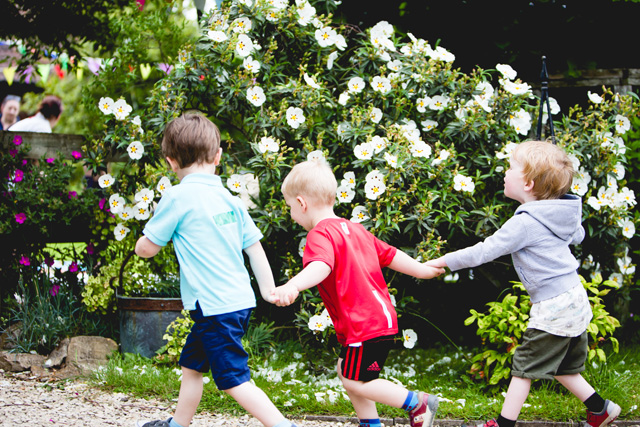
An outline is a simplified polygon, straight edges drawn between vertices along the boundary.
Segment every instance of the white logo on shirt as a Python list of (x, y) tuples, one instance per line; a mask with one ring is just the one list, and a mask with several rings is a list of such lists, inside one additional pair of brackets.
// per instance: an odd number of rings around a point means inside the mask
[(350, 232), (346, 223), (344, 222), (340, 223), (340, 224), (345, 234), (350, 235)]

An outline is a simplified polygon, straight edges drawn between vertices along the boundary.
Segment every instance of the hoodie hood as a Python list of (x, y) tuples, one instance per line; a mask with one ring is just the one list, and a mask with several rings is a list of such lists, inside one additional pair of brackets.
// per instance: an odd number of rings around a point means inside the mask
[(527, 214), (534, 218), (562, 240), (570, 240), (581, 223), (582, 211), (582, 202), (581, 198), (573, 195), (565, 195), (558, 199), (540, 200), (524, 203), (516, 210), (515, 214)]

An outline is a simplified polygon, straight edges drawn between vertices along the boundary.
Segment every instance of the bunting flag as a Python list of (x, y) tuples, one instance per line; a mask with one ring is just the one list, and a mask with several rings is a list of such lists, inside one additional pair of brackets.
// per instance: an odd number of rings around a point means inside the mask
[(51, 65), (49, 64), (38, 64), (37, 67), (38, 72), (42, 77), (43, 81), (47, 81), (51, 67)]
[(79, 63), (76, 69), (76, 77), (79, 81), (80, 80), (83, 78), (84, 72), (84, 68), (83, 64)]
[(93, 74), (98, 75), (98, 73), (100, 69), (102, 60), (99, 58), (86, 58), (88, 68)]
[(8, 85), (11, 86), (13, 82), (16, 71), (16, 67), (8, 67), (3, 69), (3, 73), (7, 82)]

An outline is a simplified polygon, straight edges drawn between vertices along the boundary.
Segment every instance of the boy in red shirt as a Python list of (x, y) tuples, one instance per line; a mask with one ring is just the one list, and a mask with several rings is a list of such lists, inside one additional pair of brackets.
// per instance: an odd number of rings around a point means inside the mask
[(304, 269), (286, 284), (276, 288), (275, 298), (281, 306), (291, 304), (302, 290), (318, 285), (320, 294), (333, 322), (338, 340), (343, 347), (337, 363), (337, 370), (362, 426), (381, 427), (376, 407), (376, 402), (407, 410), (412, 427), (431, 427), (438, 404), (438, 397), (421, 392), (409, 391), (400, 385), (379, 377), (398, 329), (396, 312), (392, 304), (382, 272), (383, 266), (422, 279), (430, 279), (443, 273), (444, 269), (431, 267), (415, 260), (405, 253), (381, 241), (359, 224), (336, 216), (333, 211), (338, 182), (325, 160), (311, 160), (295, 165), (282, 184), (282, 192), (293, 220), (308, 231), (303, 260)]

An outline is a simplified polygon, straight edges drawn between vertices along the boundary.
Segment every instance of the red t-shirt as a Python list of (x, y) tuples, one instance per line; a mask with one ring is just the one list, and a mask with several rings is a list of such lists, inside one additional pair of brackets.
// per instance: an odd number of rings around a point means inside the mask
[(360, 224), (340, 218), (323, 219), (308, 233), (302, 264), (306, 267), (312, 261), (322, 261), (332, 269), (330, 275), (318, 286), (321, 297), (332, 319), (338, 340), (343, 345), (356, 343), (382, 336), (396, 334), (398, 330), (396, 312), (392, 304), (386, 283), (383, 276), (382, 269), (390, 264), (396, 253), (397, 249), (378, 239)]

